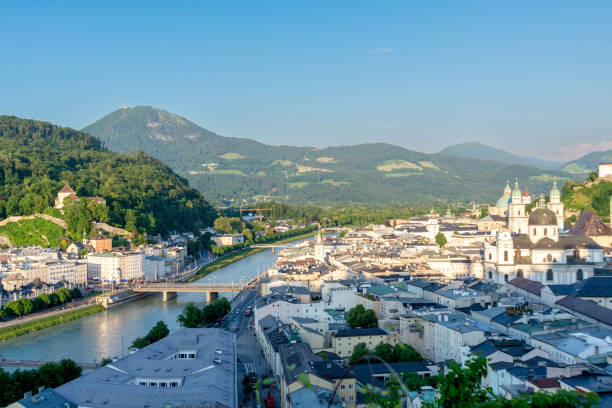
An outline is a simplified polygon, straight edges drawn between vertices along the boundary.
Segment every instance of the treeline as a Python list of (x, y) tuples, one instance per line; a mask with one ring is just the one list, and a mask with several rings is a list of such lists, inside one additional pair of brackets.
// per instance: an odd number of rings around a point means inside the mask
[(605, 221), (610, 221), (610, 198), (612, 195), (612, 182), (601, 180), (595, 183), (593, 182), (597, 179), (596, 174), (593, 173), (588, 180), (578, 182), (568, 181), (562, 188), (562, 200), (567, 210), (568, 209), (582, 210), (592, 212), (596, 214)]
[(220, 297), (215, 300), (201, 309), (197, 307), (192, 303), (186, 306), (181, 314), (177, 318), (177, 320), (182, 327), (191, 328), (202, 327), (220, 322), (231, 310), (231, 304), (226, 298)]
[(309, 233), (315, 231), (318, 227), (309, 225), (303, 228), (297, 228), (289, 231), (279, 232), (270, 231), (259, 237), (248, 239), (245, 234), (245, 242), (229, 246), (217, 246), (211, 243), (211, 252), (220, 256), (235, 250), (244, 248), (254, 244), (262, 244), (278, 240), (285, 239)]
[(63, 287), (50, 294), (43, 293), (33, 299), (29, 299), (23, 297), (15, 301), (11, 301), (7, 302), (2, 310), (0, 310), (0, 318), (4, 319), (9, 317), (22, 316), (30, 314), (44, 309), (50, 307), (61, 305), (66, 303), (73, 299), (81, 298), (82, 296), (80, 289), (76, 287), (71, 290)]
[(42, 212), (53, 205), (58, 192), (64, 184), (69, 184), (79, 197), (101, 196), (107, 201), (107, 208), (103, 211), (90, 207), (89, 202), (79, 206), (75, 213), (67, 216), (70, 233), (81, 238), (83, 233), (82, 227), (93, 217), (99, 221), (107, 220), (110, 224), (139, 232), (158, 233), (164, 234), (170, 231), (195, 231), (201, 226), (211, 225), (216, 213), (198, 191), (188, 186), (186, 180), (176, 174), (160, 161), (141, 152), (125, 155), (106, 150), (101, 141), (89, 135), (72, 129), (55, 126), (48, 123), (0, 115), (0, 204), (0, 218), (15, 215), (28, 215)]
[(83, 369), (72, 360), (68, 359), (63, 359), (58, 362), (51, 362), (41, 365), (38, 369), (28, 370), (17, 370), (13, 372), (8, 372), (0, 367), (0, 406), (6, 406), (22, 398), (25, 392), (30, 392), (37, 395), (39, 387), (43, 386), (47, 388), (55, 388), (79, 377)]

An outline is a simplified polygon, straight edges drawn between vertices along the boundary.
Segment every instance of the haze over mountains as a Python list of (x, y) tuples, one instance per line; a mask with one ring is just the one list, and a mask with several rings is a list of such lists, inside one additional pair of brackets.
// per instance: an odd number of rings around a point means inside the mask
[[(450, 147), (437, 154), (427, 154), (383, 143), (367, 144), (323, 148), (266, 145), (253, 140), (220, 136), (177, 115), (155, 108), (142, 106), (116, 110), (82, 130), (101, 139), (109, 149), (124, 152), (141, 150), (163, 161), (189, 180), (191, 185), (202, 191), (207, 199), (217, 204), (237, 204), (243, 201), (270, 199), (295, 203), (331, 204), (356, 202), (365, 204), (446, 200), (468, 202), (472, 200), (485, 202), (496, 199), (501, 193), (507, 179), (518, 177), (533, 193), (548, 192), (553, 175), (566, 180), (570, 174), (548, 168), (533, 166), (533, 160), (516, 156), (502, 150), (478, 144), (464, 144)], [(580, 173), (576, 178), (580, 179), (585, 177)]]

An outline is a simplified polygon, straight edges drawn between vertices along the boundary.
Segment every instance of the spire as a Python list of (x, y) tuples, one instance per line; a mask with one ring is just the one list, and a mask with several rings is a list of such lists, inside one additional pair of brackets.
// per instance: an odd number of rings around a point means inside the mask
[(518, 178), (517, 176), (515, 183), (514, 188), (512, 192), (512, 197), (515, 198), (520, 199), (521, 197), (521, 193), (518, 182)]
[(506, 186), (504, 190), (504, 196), (510, 196), (512, 191), (509, 184), (509, 180), (507, 178), (506, 182)]
[(546, 206), (546, 201), (544, 195), (545, 194), (541, 194), (537, 204), (538, 209), (539, 208), (545, 208)]
[(557, 184), (557, 180), (555, 175), (553, 182), (553, 186), (550, 192), (550, 195), (551, 197), (556, 196), (560, 196), (560, 192), (558, 189)]

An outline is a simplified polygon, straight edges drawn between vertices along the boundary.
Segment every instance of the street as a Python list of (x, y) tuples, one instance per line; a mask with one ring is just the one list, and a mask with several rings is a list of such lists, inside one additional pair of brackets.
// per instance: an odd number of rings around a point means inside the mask
[[(259, 290), (255, 287), (249, 287), (240, 293), (232, 302), (233, 310), (223, 324), (222, 327), (236, 333), (237, 341), (237, 385), (239, 398), (237, 399), (246, 407), (263, 407), (265, 398), (269, 392), (274, 397), (277, 407), (280, 406), (280, 395), (277, 387), (273, 385), (263, 385), (263, 379), (269, 376), (271, 372), (260, 346), (255, 335), (254, 326), (254, 316), (245, 316), (245, 312), (249, 306), (252, 306), (254, 299), (259, 295)], [(250, 400), (245, 401), (244, 387), (242, 383), (244, 376), (248, 375), (252, 375), (255, 374), (253, 379), (259, 383), (260, 395), (258, 404), (257, 398), (253, 398), (255, 392), (251, 392), (251, 396)]]

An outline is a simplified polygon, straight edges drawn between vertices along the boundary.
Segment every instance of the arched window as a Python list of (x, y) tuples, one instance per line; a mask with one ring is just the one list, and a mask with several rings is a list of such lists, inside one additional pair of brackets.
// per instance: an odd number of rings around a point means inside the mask
[(537, 231), (535, 227), (533, 230), (533, 234), (534, 236), (538, 234), (537, 233), (536, 231)]
[(504, 252), (504, 261), (507, 262), (508, 260), (508, 252), (506, 249)]
[(552, 261), (552, 257), (551, 254), (548, 254), (546, 258), (547, 260), (547, 262), (551, 262)]
[(522, 269), (519, 269), (517, 272), (517, 278), (523, 278), (523, 273)]
[(492, 260), (492, 255), (490, 252), (488, 255), (488, 259), (491, 260)]
[(547, 232), (547, 228), (544, 228), (544, 236), (547, 236), (548, 230)]
[(507, 282), (508, 282), (508, 274), (505, 274), (504, 277), (504, 281)]
[(553, 271), (552, 269), (548, 269), (546, 273), (546, 280), (549, 281), (553, 281), (554, 279)]
[(492, 279), (492, 271), (489, 271), (488, 273), (489, 279)]
[(519, 210), (518, 209), (517, 215), (520, 216), (521, 215), (521, 211)]
[(578, 269), (576, 273), (576, 280), (579, 281), (583, 280), (583, 273), (582, 269)]

